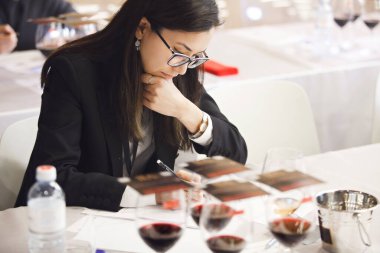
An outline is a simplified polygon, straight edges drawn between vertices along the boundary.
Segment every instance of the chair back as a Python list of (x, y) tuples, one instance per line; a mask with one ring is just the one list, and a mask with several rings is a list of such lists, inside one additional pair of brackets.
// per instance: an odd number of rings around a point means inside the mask
[(25, 119), (16, 122), (7, 127), (0, 140), (0, 211), (13, 207), (19, 191), (25, 171), (27, 167), (34, 144), (36, 139), (38, 126), (38, 116)]
[(316, 154), (320, 152), (320, 148), (315, 124), (313, 115), (308, 97), (302, 87), (295, 83), (289, 81), (275, 80), (258, 82), (246, 81), (220, 87), (210, 91), (210, 94), (216, 101), (221, 110), (227, 117), (239, 130), (245, 139), (248, 150), (248, 157), (247, 164), (260, 165), (263, 163), (265, 155), (268, 149), (275, 147), (290, 147), (299, 149), (306, 155)]

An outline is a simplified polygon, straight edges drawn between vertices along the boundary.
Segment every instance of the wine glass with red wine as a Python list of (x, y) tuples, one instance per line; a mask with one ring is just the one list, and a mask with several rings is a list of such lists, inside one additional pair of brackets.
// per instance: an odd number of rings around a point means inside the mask
[(306, 216), (302, 217), (294, 212), (298, 207), (300, 203), (297, 201), (298, 197), (288, 197), (292, 195), (291, 194), (287, 197), (284, 197), (284, 193), (280, 193), (278, 194), (274, 194), (268, 198), (266, 206), (266, 213), (268, 228), (276, 240), (282, 245), (282, 249), (278, 249), (278, 252), (289, 252), (294, 253), (296, 252), (293, 248), (299, 244), (303, 239), (305, 239), (309, 232), (314, 231), (314, 220), (310, 216)]
[(353, 0), (332, 0), (332, 7), (334, 20), (337, 25), (340, 29), (339, 37), (338, 40), (339, 48), (343, 49), (347, 47), (348, 45), (349, 44), (345, 43), (344, 34), (343, 30), (349, 22), (353, 21), (355, 17), (354, 3)]
[(237, 201), (221, 202), (211, 197), (202, 206), (200, 221), (200, 228), (204, 239), (209, 249), (214, 253), (238, 253), (244, 250), (249, 243), (252, 236), (252, 223), (250, 217), (249, 202), (242, 200)]
[(174, 246), (180, 238), (184, 232), (188, 213), (187, 210), (187, 203), (185, 193), (183, 190), (174, 190), (156, 194), (140, 195), (138, 198), (136, 208), (136, 218), (135, 222), (140, 236), (147, 245), (156, 252), (161, 253), (166, 252)]
[(354, 23), (358, 20), (362, 13), (362, 0), (352, 0), (352, 9), (351, 22)]
[(363, 14), (362, 19), (365, 25), (370, 29), (371, 35), (372, 36), (373, 36), (373, 32), (375, 27), (379, 24), (380, 20), (380, 1), (378, 0), (365, 0), (363, 8)]

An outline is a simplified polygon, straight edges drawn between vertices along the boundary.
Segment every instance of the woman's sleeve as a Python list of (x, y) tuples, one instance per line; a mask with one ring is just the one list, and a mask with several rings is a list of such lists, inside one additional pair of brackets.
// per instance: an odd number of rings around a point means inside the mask
[(247, 149), (246, 144), (243, 138), (237, 128), (222, 114), (213, 98), (206, 92), (204, 92), (201, 98), (200, 103), (200, 109), (204, 111), (210, 115), (212, 122), (213, 127), (212, 132), (212, 141), (209, 145), (205, 147), (195, 143), (193, 143), (195, 150), (199, 153), (205, 154), (208, 156), (212, 156), (219, 155), (227, 157), (238, 162), (245, 163), (247, 158)]

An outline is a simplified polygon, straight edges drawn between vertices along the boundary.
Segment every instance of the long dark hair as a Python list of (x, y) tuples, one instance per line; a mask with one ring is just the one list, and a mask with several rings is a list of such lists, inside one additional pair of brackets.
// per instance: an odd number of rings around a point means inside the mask
[[(140, 53), (136, 51), (134, 43), (136, 39), (135, 34), (141, 19), (145, 16), (157, 29), (179, 30), (189, 32), (198, 32), (207, 31), (214, 27), (220, 25), (217, 6), (214, 0), (127, 0), (104, 29), (94, 34), (66, 44), (53, 53), (47, 60), (42, 69), (41, 82), (43, 86), (50, 66), (49, 61), (54, 57), (66, 52), (82, 54), (93, 60), (112, 64), (113, 76), (116, 80), (115, 87), (110, 87), (116, 100), (116, 106), (123, 134), (131, 140), (142, 140), (142, 118), (143, 108), (142, 97), (143, 89), (140, 78), (143, 71)], [(191, 143), (187, 135), (187, 129), (174, 118), (154, 113), (154, 126), (156, 137), (182, 149), (187, 149), (191, 147)], [(193, 103), (198, 105), (203, 87), (203, 67), (195, 69), (188, 69), (185, 75), (175, 77), (173, 81), (177, 88)]]

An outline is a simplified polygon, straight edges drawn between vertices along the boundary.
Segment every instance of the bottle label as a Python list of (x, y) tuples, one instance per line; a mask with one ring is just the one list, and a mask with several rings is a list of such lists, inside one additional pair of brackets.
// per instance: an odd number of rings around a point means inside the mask
[(33, 199), (28, 201), (28, 209), (29, 229), (31, 232), (38, 233), (49, 233), (61, 231), (65, 229), (66, 220), (65, 207), (65, 201), (60, 199), (42, 198), (38, 199)]

